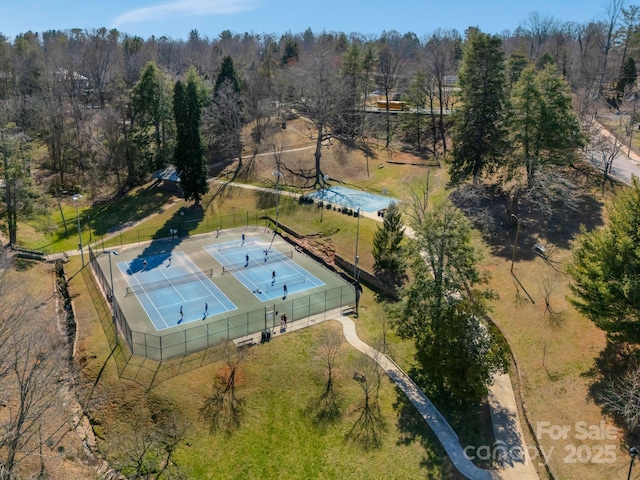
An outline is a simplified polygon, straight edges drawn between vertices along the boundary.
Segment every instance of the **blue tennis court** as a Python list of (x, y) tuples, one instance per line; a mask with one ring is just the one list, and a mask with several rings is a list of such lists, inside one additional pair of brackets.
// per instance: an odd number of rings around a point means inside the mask
[(198, 321), (204, 321), (208, 317), (233, 310), (237, 308), (210, 279), (212, 272), (203, 272), (181, 250), (169, 253), (137, 258), (129, 262), (121, 262), (116, 264), (128, 282), (127, 295), (135, 295), (157, 330), (161, 330), (178, 325)]
[(326, 284), (293, 261), (294, 251), (282, 252), (255, 238), (248, 238), (245, 243), (233, 242), (205, 246), (204, 249), (223, 266), (223, 274), (231, 274), (239, 281), (255, 296), (262, 301), (272, 300), (278, 298), (285, 298), (289, 295), (321, 286)]
[(399, 200), (394, 198), (370, 193), (363, 191), (356, 190), (340, 186), (334, 186), (306, 195), (317, 200), (331, 203), (355, 209), (359, 208), (365, 212), (374, 212), (388, 207), (391, 202), (398, 204)]

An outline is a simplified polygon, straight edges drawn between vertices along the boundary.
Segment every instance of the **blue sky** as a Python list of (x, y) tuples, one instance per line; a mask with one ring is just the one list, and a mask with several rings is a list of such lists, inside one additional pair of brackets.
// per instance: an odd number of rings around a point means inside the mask
[(201, 37), (216, 38), (221, 31), (282, 34), (286, 32), (299, 33), (310, 27), (315, 34), (324, 31), (380, 35), (385, 30), (396, 30), (401, 33), (412, 32), (421, 38), (439, 28), (460, 30), (461, 34), (469, 26), (478, 26), (483, 32), (496, 33), (514, 29), (533, 12), (567, 21), (583, 23), (604, 18), (606, 7), (611, 0), (541, 0), (533, 1), (511, 0), (325, 0), (318, 2), (310, 0), (9, 0), (1, 0), (0, 5), (0, 32), (12, 41), (17, 34), (31, 30), (37, 32), (75, 28), (90, 29), (101, 27), (116, 28), (122, 32), (146, 38), (152, 35), (169, 37), (175, 39), (186, 38), (190, 30), (197, 29)]

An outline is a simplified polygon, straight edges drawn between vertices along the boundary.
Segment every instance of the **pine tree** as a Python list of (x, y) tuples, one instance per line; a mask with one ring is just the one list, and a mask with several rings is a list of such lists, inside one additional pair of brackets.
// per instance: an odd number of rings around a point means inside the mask
[(609, 214), (609, 222), (604, 228), (588, 232), (584, 229), (572, 248), (572, 260), (567, 269), (573, 280), (570, 288), (575, 296), (569, 300), (577, 309), (611, 337), (634, 342), (640, 341), (640, 257), (640, 181), (634, 176), (633, 187), (620, 193), (611, 206)]
[(238, 93), (240, 92), (240, 85), (234, 65), (232, 58), (229, 56), (225, 56), (222, 62), (219, 74), (218, 74), (214, 88), (214, 95), (216, 95), (222, 85), (226, 82), (230, 82), (235, 92)]
[(174, 88), (174, 116), (176, 123), (176, 145), (174, 153), (174, 164), (180, 179), (180, 184), (183, 190), (185, 200), (193, 200), (196, 205), (200, 204), (201, 197), (208, 192), (207, 172), (200, 135), (201, 113), (201, 108), (196, 82), (190, 79), (185, 90), (182, 82), (178, 81)]
[(393, 287), (400, 287), (407, 278), (406, 271), (405, 251), (402, 246), (405, 228), (401, 218), (400, 211), (395, 203), (391, 203), (385, 213), (383, 225), (377, 229), (374, 235), (373, 242), (374, 272), (376, 276)]
[(577, 153), (584, 144), (584, 140), (579, 123), (573, 111), (568, 85), (559, 75), (554, 65), (547, 65), (544, 70), (536, 73), (534, 67), (530, 66), (524, 69), (512, 90), (511, 101), (511, 113), (509, 119), (509, 125), (515, 150), (513, 157), (516, 161), (512, 167), (516, 169), (524, 164), (527, 180), (527, 188), (533, 188), (539, 171), (545, 166), (569, 164), (574, 161)]
[(622, 68), (621, 76), (618, 80), (616, 87), (617, 92), (621, 95), (624, 95), (626, 89), (634, 87), (637, 79), (637, 73), (635, 61), (631, 56), (625, 62)]
[(462, 105), (455, 114), (454, 126), (451, 131), (453, 147), (453, 158), (450, 166), (451, 182), (458, 183), (471, 178), (474, 183), (478, 182), (482, 174), (493, 171), (501, 162), (507, 150), (507, 133), (504, 123), (506, 102), (504, 69), (505, 65), (500, 37), (477, 32), (473, 32), (466, 42), (459, 76), (460, 96)]
[(166, 166), (170, 151), (168, 146), (171, 129), (170, 124), (170, 98), (166, 91), (165, 83), (161, 73), (155, 63), (149, 62), (141, 74), (139, 80), (132, 90), (132, 106), (134, 122), (133, 139), (140, 162), (138, 166), (140, 175)]

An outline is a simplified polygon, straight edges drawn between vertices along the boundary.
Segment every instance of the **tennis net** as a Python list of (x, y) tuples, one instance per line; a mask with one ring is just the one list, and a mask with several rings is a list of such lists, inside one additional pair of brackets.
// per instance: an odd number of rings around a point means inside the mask
[(213, 273), (213, 269), (209, 269), (209, 270), (197, 272), (153, 282), (145, 283), (147, 284), (131, 285), (126, 288), (126, 296), (138, 294), (182, 284), (203, 280), (212, 277)]
[(274, 291), (274, 290), (283, 289), (285, 285), (289, 286), (305, 282), (306, 278), (303, 274), (297, 273), (280, 278), (276, 281), (267, 284), (265, 288), (265, 292)]
[(230, 243), (223, 243), (216, 247), (217, 252), (218, 251), (223, 251), (233, 249), (240, 249), (248, 245), (252, 245), (256, 243), (256, 239), (252, 238), (249, 238), (245, 239), (244, 243), (238, 243), (234, 242), (229, 244)]
[(288, 260), (293, 258), (293, 251), (283, 253), (275, 251), (273, 251), (266, 253), (262, 253), (260, 257), (256, 258), (251, 258), (247, 261), (231, 264), (231, 263), (222, 267), (222, 274), (231, 273), (262, 265), (267, 265)]

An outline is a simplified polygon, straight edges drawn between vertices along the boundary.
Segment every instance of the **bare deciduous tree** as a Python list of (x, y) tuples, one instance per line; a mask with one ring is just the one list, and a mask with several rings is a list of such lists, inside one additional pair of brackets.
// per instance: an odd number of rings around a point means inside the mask
[(542, 280), (540, 286), (541, 293), (543, 294), (545, 302), (545, 308), (544, 317), (548, 320), (550, 325), (555, 328), (561, 326), (563, 321), (563, 313), (552, 306), (551, 299), (552, 294), (557, 290), (557, 278), (550, 276), (545, 276)]
[(359, 444), (366, 450), (379, 447), (381, 443), (381, 438), (386, 426), (381, 411), (379, 400), (379, 393), (382, 377), (380, 368), (375, 360), (368, 356), (363, 355), (358, 358), (355, 365), (354, 380), (357, 381), (362, 391), (363, 396), (355, 411), (359, 413), (359, 416), (354, 424), (347, 434), (347, 439), (351, 440)]
[(111, 465), (120, 473), (131, 479), (160, 479), (163, 475), (169, 478), (181, 478), (177, 471), (177, 467), (173, 465), (172, 458), (176, 448), (184, 439), (189, 426), (169, 412), (164, 412), (160, 415), (156, 415), (156, 420), (146, 421), (144, 419), (148, 412), (142, 411), (136, 415), (136, 421), (120, 432), (112, 439), (109, 457)]
[(312, 122), (316, 130), (315, 167), (313, 173), (314, 187), (321, 187), (325, 185), (324, 174), (321, 164), (323, 142), (331, 139), (330, 127), (341, 97), (341, 84), (339, 80), (339, 73), (335, 63), (335, 52), (331, 49), (331, 45), (320, 44), (311, 57), (301, 62), (300, 67), (291, 70), (295, 76), (294, 81), (295, 85), (294, 92), (294, 104), (297, 110)]
[(398, 84), (400, 77), (404, 70), (407, 60), (403, 48), (402, 38), (398, 32), (393, 31), (383, 32), (378, 49), (378, 67), (376, 75), (376, 83), (382, 89), (386, 103), (385, 113), (386, 123), (386, 141), (385, 148), (389, 148), (391, 137), (391, 119), (389, 103), (392, 99), (391, 97)]
[(317, 402), (317, 407), (316, 420), (320, 422), (337, 420), (340, 416), (340, 407), (337, 394), (334, 387), (336, 361), (342, 347), (342, 339), (341, 334), (337, 331), (332, 329), (324, 332), (319, 341), (317, 350), (322, 359), (325, 369), (325, 387)]
[(428, 169), (423, 181), (422, 181), (414, 185), (409, 185), (410, 197), (410, 201), (407, 203), (409, 207), (405, 212), (409, 217), (412, 225), (423, 225), (428, 209), (429, 195), (431, 191), (430, 178), (430, 172)]
[(205, 400), (200, 412), (209, 425), (210, 431), (232, 431), (239, 427), (243, 409), (244, 402), (242, 398), (238, 397), (236, 391), (239, 369), (243, 354), (237, 348), (233, 342), (228, 342), (225, 346), (224, 350), (225, 360), (225, 367), (218, 373), (214, 379), (211, 392)]
[(620, 152), (623, 146), (622, 142), (615, 136), (606, 134), (601, 127), (596, 124), (589, 124), (589, 135), (590, 141), (586, 148), (586, 158), (603, 174), (602, 185), (603, 192), (606, 185), (607, 181), (611, 181), (610, 176), (613, 166), (614, 161)]
[(61, 393), (66, 375), (65, 349), (64, 341), (56, 327), (56, 322), (33, 314), (34, 304), (25, 297), (25, 287), (17, 276), (8, 271), (8, 264), (0, 265), (0, 463), (0, 479), (14, 478), (42, 467), (43, 461), (32, 461), (43, 455), (51, 455), (50, 446), (55, 444), (69, 431), (69, 417), (52, 414), (64, 412)]
[(610, 382), (601, 399), (606, 409), (613, 414), (622, 418), (630, 431), (635, 430), (640, 424), (640, 403), (637, 401), (640, 396), (640, 368), (636, 367), (632, 367), (629, 371), (618, 379)]

